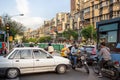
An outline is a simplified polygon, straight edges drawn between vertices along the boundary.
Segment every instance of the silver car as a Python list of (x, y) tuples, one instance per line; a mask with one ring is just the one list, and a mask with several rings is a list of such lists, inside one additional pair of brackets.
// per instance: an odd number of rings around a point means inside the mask
[(15, 78), (21, 74), (32, 73), (43, 72), (54, 71), (58, 73), (65, 73), (67, 69), (71, 68), (69, 67), (70, 65), (70, 61), (68, 59), (58, 56), (53, 56), (41, 48), (33, 47), (24, 47), (22, 48), (15, 48), (11, 50), (9, 54), (3, 57), (0, 57), (0, 75), (3, 75), (9, 78)]

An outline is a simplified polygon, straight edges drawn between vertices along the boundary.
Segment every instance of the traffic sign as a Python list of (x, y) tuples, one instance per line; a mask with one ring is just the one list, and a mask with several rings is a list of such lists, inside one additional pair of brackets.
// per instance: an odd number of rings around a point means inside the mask
[(5, 34), (5, 31), (0, 31), (0, 34)]

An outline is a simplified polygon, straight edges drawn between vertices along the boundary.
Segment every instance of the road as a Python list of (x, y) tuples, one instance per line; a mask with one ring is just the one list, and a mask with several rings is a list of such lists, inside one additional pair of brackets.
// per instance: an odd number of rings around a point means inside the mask
[(96, 76), (97, 75), (93, 73), (92, 69), (90, 69), (90, 74), (85, 73), (84, 69), (79, 69), (81, 70), (78, 69), (76, 70), (71, 70), (66, 72), (68, 73), (62, 74), (57, 74), (53, 72), (41, 73), (33, 74), (29, 74), (23, 75), (18, 78), (14, 79), (0, 79), (1, 80), (110, 80), (110, 79), (103, 77), (104, 78), (99, 78)]

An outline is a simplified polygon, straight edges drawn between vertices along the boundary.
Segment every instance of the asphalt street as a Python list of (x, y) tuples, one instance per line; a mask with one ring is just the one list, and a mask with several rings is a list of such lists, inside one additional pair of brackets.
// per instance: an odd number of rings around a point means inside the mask
[(105, 77), (101, 78), (98, 78), (96, 74), (93, 73), (92, 69), (90, 69), (90, 74), (88, 74), (83, 70), (85, 69), (78, 69), (76, 70), (72, 70), (68, 71), (64, 74), (57, 74), (53, 72), (38, 73), (34, 74), (30, 74), (22, 75), (18, 78), (14, 79), (0, 79), (1, 80), (110, 80), (110, 79)]

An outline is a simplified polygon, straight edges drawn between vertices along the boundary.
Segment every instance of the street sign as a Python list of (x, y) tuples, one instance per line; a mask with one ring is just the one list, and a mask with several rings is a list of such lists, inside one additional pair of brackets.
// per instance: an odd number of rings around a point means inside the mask
[(13, 36), (9, 36), (9, 41), (13, 41)]
[(0, 34), (5, 34), (5, 31), (0, 31)]

